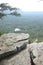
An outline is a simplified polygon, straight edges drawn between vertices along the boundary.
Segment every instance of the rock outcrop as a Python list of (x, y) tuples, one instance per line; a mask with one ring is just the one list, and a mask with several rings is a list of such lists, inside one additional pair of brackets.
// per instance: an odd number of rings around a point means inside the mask
[[(18, 33), (16, 34), (16, 33), (8, 33), (8, 34), (5, 34), (0, 37), (0, 55), (1, 57), (0, 58), (1, 60), (0, 60), (0, 65), (31, 65), (31, 63), (30, 63), (30, 53), (28, 51), (29, 48), (26, 48), (26, 46), (28, 42), (28, 39), (29, 39), (29, 34), (21, 33), (19, 35)], [(18, 50), (15, 49), (19, 49), (20, 52), (17, 54), (12, 56), (12, 57), (9, 58), (5, 58), (7, 56), (9, 57), (9, 53), (10, 55), (13, 53), (14, 55), (15, 51), (18, 52)], [(20, 48), (25, 50), (22, 50), (20, 51)], [(25, 47), (26, 49), (24, 49)], [(6, 53), (8, 53), (6, 54)], [(26, 44), (26, 45), (25, 44)], [(15, 51), (14, 50), (15, 50)], [(3, 55), (4, 54), (4, 55)], [(3, 57), (4, 56), (4, 57)], [(3, 59), (4, 58), (4, 59)]]
[(9, 34), (5, 34), (0, 37), (0, 65), (43, 65), (43, 42), (38, 43), (37, 44), (35, 40), (33, 43), (29, 44), (28, 42), (29, 38), (29, 34), (22, 33), (18, 34), (20, 33), (7, 33)]
[(30, 44), (30, 49), (32, 53), (32, 57), (33, 61), (35, 64), (36, 65), (43, 65), (43, 42), (38, 43), (32, 42), (34, 43)]
[(9, 33), (7, 34), (3, 34), (0, 38), (0, 54), (4, 53), (5, 52), (11, 51), (12, 50), (16, 48), (14, 47), (20, 46), (25, 43), (28, 43), (29, 34), (21, 33)]

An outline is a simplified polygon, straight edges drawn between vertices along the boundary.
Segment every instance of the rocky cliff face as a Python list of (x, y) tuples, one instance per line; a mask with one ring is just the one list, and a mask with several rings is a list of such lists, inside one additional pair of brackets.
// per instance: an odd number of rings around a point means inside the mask
[[(29, 44), (28, 45), (29, 35), (30, 34), (20, 33), (21, 34), (17, 33), (7, 33), (9, 34), (5, 34), (0, 37), (0, 65), (43, 65), (43, 42), (39, 43), (34, 43), (36, 42)], [(7, 57), (6, 58), (6, 56), (7, 56)], [(4, 59), (3, 60), (3, 58), (4, 58)], [(2, 60), (1, 61), (1, 59), (2, 59)]]

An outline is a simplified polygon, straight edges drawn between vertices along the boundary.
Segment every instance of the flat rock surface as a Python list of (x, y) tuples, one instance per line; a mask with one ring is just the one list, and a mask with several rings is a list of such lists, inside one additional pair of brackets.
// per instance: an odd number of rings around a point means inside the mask
[[(0, 54), (5, 52), (13, 50), (16, 46), (19, 46), (23, 44), (23, 43), (27, 43), (29, 41), (27, 39), (29, 38), (29, 34), (21, 33), (9, 33), (7, 34), (3, 34), (0, 38)], [(25, 41), (25, 39), (26, 39), (26, 40)]]

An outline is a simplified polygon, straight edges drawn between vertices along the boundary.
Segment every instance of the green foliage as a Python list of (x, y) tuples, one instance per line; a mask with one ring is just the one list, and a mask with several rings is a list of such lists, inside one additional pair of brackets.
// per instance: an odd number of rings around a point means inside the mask
[[(2, 17), (6, 15), (4, 14), (3, 15), (3, 11), (8, 10), (10, 10), (11, 15), (20, 16), (20, 15), (21, 14), (16, 11), (21, 9), (15, 7), (11, 7), (11, 6), (7, 4), (9, 3), (1, 3), (0, 6), (1, 10), (0, 8), (0, 18), (2, 18)], [(11, 14), (12, 9), (13, 11)], [(7, 15), (8, 15), (7, 13), (6, 16)]]
[(0, 13), (0, 18), (2, 18), (3, 16), (7, 16), (3, 13)]
[(38, 41), (36, 42), (43, 42), (43, 38), (38, 38)]
[(0, 36), (3, 34), (5, 33), (2, 31), (0, 31)]
[(21, 14), (16, 12), (14, 12), (10, 14), (17, 16), (21, 16)]
[(29, 38), (30, 43), (33, 43), (36, 39), (37, 38)]
[[(35, 38), (31, 38), (29, 39), (30, 43), (32, 43), (37, 39)], [(38, 39), (37, 43), (42, 42), (43, 42), (43, 38), (36, 38)]]

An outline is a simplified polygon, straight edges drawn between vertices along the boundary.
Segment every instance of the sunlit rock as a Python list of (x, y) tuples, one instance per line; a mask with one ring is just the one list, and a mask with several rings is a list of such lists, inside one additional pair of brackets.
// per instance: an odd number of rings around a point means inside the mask
[(33, 57), (33, 60), (35, 64), (36, 65), (43, 65), (43, 42), (38, 43), (34, 42), (35, 43), (30, 44), (30, 49), (35, 57), (34, 59)]
[[(25, 44), (28, 44), (29, 34), (21, 33), (7, 33), (9, 34), (5, 34), (0, 37), (0, 54), (2, 54), (6, 52), (14, 50), (14, 49), (19, 47)], [(17, 54), (12, 56), (11, 58), (7, 59), (7, 58), (1, 61), (0, 60), (0, 65), (31, 65), (30, 60), (30, 53), (28, 51), (29, 47), (25, 49), (24, 50)]]

